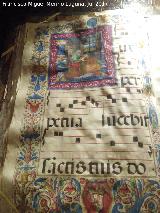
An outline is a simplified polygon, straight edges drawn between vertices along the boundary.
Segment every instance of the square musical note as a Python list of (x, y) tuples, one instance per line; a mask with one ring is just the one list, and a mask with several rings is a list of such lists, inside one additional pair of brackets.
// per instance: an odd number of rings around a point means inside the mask
[(73, 104), (77, 104), (78, 102), (78, 100), (73, 100)]
[(80, 138), (76, 138), (76, 143), (80, 143)]
[(141, 148), (143, 148), (143, 143), (142, 142), (138, 142), (138, 146)]
[(107, 94), (107, 99), (112, 99), (112, 95), (110, 93), (108, 96)]
[(116, 103), (116, 99), (112, 99), (112, 103)]
[(58, 132), (54, 132), (54, 136), (58, 136)]
[(122, 102), (127, 102), (127, 98), (122, 98)]
[(73, 104), (69, 104), (69, 108), (73, 108)]
[(110, 141), (110, 145), (113, 146), (115, 146), (115, 141)]
[(93, 99), (91, 99), (91, 103), (94, 104), (95, 102), (95, 100)]
[(82, 100), (81, 105), (86, 105), (86, 103), (87, 102), (83, 101)]
[(56, 104), (56, 107), (61, 107), (61, 104)]
[(59, 136), (63, 136), (63, 132), (59, 132)]
[(96, 138), (101, 138), (101, 134), (96, 134)]
[(90, 96), (87, 96), (86, 99), (86, 101), (90, 101)]
[(64, 108), (60, 108), (60, 112), (64, 112)]
[(138, 142), (138, 137), (136, 136), (133, 137), (133, 142)]

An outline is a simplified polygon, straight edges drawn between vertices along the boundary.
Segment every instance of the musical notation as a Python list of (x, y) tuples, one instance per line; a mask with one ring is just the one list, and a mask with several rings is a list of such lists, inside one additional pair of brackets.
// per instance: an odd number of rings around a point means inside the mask
[[(130, 36), (124, 29), (120, 29), (114, 36), (113, 53), (115, 57), (115, 68), (117, 71), (117, 84), (112, 86), (106, 86), (99, 88), (84, 88), (72, 90), (61, 90), (51, 91), (47, 101), (48, 105), (45, 112), (44, 125), (43, 143), (41, 147), (40, 154), (41, 161), (40, 168), (43, 167), (43, 172), (39, 170), (41, 175), (48, 170), (51, 171), (50, 167), (54, 165), (56, 158), (57, 168), (62, 168), (66, 165), (63, 174), (71, 175), (75, 174), (77, 175), (81, 174), (86, 175), (92, 174), (97, 175), (105, 175), (128, 176), (132, 175), (139, 176), (155, 176), (155, 165), (150, 132), (149, 119), (146, 110), (146, 99), (143, 93), (143, 76), (140, 70), (138, 70), (138, 60), (135, 49), (136, 44), (129, 44), (129, 40), (120, 41), (119, 36)], [(80, 173), (76, 173), (80, 167)], [(107, 168), (105, 174), (105, 166)]]

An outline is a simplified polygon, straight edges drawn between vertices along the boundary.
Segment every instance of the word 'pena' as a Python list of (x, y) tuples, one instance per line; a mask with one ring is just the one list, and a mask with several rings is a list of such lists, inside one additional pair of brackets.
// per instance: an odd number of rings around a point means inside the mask
[(64, 118), (48, 118), (47, 121), (47, 129), (49, 129), (51, 127), (75, 127), (79, 128), (77, 127), (82, 127), (82, 118), (66, 118), (62, 117)]

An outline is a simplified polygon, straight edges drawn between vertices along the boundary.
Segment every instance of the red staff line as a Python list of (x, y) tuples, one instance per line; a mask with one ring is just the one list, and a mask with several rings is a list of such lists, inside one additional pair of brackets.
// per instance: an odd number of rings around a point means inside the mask
[(116, 93), (117, 94), (113, 93), (113, 94), (105, 92), (107, 93), (104, 95), (97, 95), (100, 96), (106, 96), (110, 94), (110, 95), (114, 95), (117, 96), (115, 95), (119, 94), (117, 95), (122, 94), (128, 95), (133, 94), (131, 95), (136, 94), (143, 95), (140, 93), (132, 93), (128, 92), (124, 93)]
[(67, 114), (70, 115), (90, 115), (88, 114)]
[[(123, 94), (127, 95), (126, 94), (130, 95), (131, 94), (136, 94), (143, 95), (140, 93), (119, 93), (113, 94), (107, 93), (104, 95), (96, 95), (99, 96), (106, 97), (108, 94), (116, 96), (118, 94), (119, 96), (119, 94), (123, 95)], [(60, 96), (56, 97), (48, 97), (51, 98), (63, 98), (68, 99), (66, 98), (70, 99), (74, 99), (75, 98), (80, 99), (84, 98), (84, 96), (80, 97), (69, 97)], [(140, 99), (135, 99), (137, 100), (138, 100)], [(116, 99), (119, 100), (121, 99)], [(132, 100), (132, 99), (128, 99), (131, 100)], [(94, 95), (94, 97), (95, 97), (95, 96)], [(91, 96), (91, 98), (92, 98), (92, 97)], [(133, 99), (133, 100), (134, 100), (134, 99)]]
[[(115, 129), (135, 129), (142, 130), (142, 128), (121, 128), (115, 127)], [(147, 129), (148, 131), (150, 130), (148, 129)], [(144, 129), (143, 130), (144, 132)]]
[(48, 97), (51, 98), (66, 98), (64, 99), (70, 98), (74, 99), (75, 98), (85, 98), (83, 96), (81, 97), (64, 97), (61, 96), (57, 97)]
[[(95, 143), (97, 142), (93, 143), (95, 142), (87, 142), (89, 143), (85, 142), (86, 143), (82, 142), (76, 143), (77, 142), (68, 143), (64, 142), (64, 144), (75, 144), (73, 145), (81, 144), (85, 144), (83, 145), (88, 144), (94, 144), (99, 145), (106, 144), (110, 145), (109, 141), (108, 143), (99, 142)], [(128, 142), (124, 143), (115, 142), (115, 144), (116, 145), (112, 147), (116, 147), (115, 146), (121, 144), (125, 145), (128, 144), (132, 145), (136, 145), (136, 142), (134, 142), (126, 143)], [(151, 144), (149, 143), (145, 144), (142, 145), (147, 146)]]
[[(123, 152), (127, 152), (132, 153), (133, 152), (134, 153), (138, 151), (133, 151), (119, 150), (109, 150), (103, 151), (105, 150), (101, 151), (92, 151), (94, 150), (90, 151), (85, 150), (87, 151), (65, 151), (67, 150), (63, 151), (56, 151), (58, 150), (54, 151), (55, 150), (51, 151), (55, 153), (58, 152), (64, 153), (68, 152), (75, 153), (76, 152), (83, 153), (87, 153), (92, 152), (90, 153), (95, 152), (100, 153), (105, 152), (103, 153), (112, 152), (110, 153), (115, 152), (119, 152), (119, 153)], [(141, 150), (141, 153), (146, 153), (147, 155), (147, 152), (142, 152)], [(42, 151), (40, 152), (44, 152), (46, 151)]]
[[(109, 158), (109, 159), (106, 158), (102, 158), (100, 160), (139, 160), (139, 161), (143, 161), (144, 162), (144, 161), (153, 161), (153, 160), (145, 160), (145, 159), (127, 159), (127, 158), (122, 158), (122, 159), (119, 159), (119, 158)], [(82, 158), (74, 158), (74, 159), (82, 159)], [(88, 158), (83, 158), (83, 159), (88, 159)], [(94, 159), (93, 160), (95, 160), (96, 158)], [(99, 158), (97, 158), (99, 160)], [(90, 157), (89, 160), (90, 160)], [(66, 158), (67, 159), (67, 158)], [(92, 160), (92, 159), (91, 160)]]
[[(133, 74), (128, 74), (128, 75), (133, 76), (131, 75), (136, 75), (138, 77), (143, 77), (143, 75), (141, 74), (137, 75), (139, 74), (131, 73)], [(126, 74), (123, 74), (123, 75), (127, 75)], [(127, 61), (127, 60), (126, 59), (126, 61)], [(122, 74), (121, 74), (121, 75), (122, 75)]]
[[(152, 161), (153, 163), (153, 160), (143, 159), (136, 159), (122, 158), (123, 159), (117, 158), (100, 158), (102, 159), (96, 158), (84, 158), (84, 156), (83, 159), (87, 160), (85, 159), (90, 160), (98, 160), (96, 159), (101, 160), (130, 160), (143, 161), (143, 162), (146, 161)], [(68, 159), (66, 160), (70, 160), (73, 158), (56, 158), (56, 160), (60, 159), (60, 160), (64, 159), (64, 160)], [(74, 158), (75, 159), (80, 159), (81, 160), (83, 158), (78, 157)], [(44, 157), (42, 158), (40, 159), (47, 159)]]
[[(107, 92), (107, 90), (102, 90), (104, 91), (98, 90), (90, 90), (86, 91), (87, 92), (96, 92), (96, 91), (100, 93), (104, 93), (105, 91), (106, 95), (110, 93)], [(131, 91), (130, 92), (126, 92), (116, 93), (117, 94), (140, 94), (142, 93), (134, 92), (131, 93)], [(86, 94), (85, 93), (85, 91), (81, 90), (83, 91), (74, 91), (74, 93), (83, 93), (84, 95), (88, 95)], [(50, 96), (50, 98), (57, 98), (54, 96)], [(120, 89), (125, 89), (126, 91), (126, 88), (129, 88), (127, 87), (123, 87), (123, 88)], [(66, 91), (68, 92), (63, 92), (63, 94), (66, 93), (68, 94), (70, 92)], [(105, 95), (100, 95), (103, 96)], [(130, 88), (131, 89), (131, 87), (129, 87)], [(70, 96), (69, 98), (71, 98)]]
[[(91, 135), (63, 135), (63, 137), (88, 137)], [(122, 136), (128, 137), (132, 137), (135, 135), (114, 135), (114, 137), (119, 136), (117, 137)], [(112, 137), (112, 135), (105, 135), (101, 134), (101, 136), (106, 137)], [(148, 138), (151, 136), (147, 135), (149, 136), (145, 136), (143, 137), (148, 137)], [(58, 135), (57, 137), (59, 137)], [(60, 137), (61, 137), (61, 136), (60, 135)]]
[[(104, 128), (106, 127), (98, 129), (84, 129), (78, 128), (74, 129), (74, 128), (71, 130), (96, 130), (94, 131), (99, 130), (108, 129), (108, 127)], [(133, 130), (131, 129), (141, 130), (142, 132), (142, 128), (122, 128), (114, 127), (117, 129), (130, 129)], [(149, 131), (148, 127), (146, 130)], [(144, 128), (143, 131), (145, 130)], [(112, 126), (111, 125), (111, 127), (112, 127)]]
[[(80, 138), (85, 137), (89, 137), (90, 139), (100, 139), (102, 138), (97, 138), (93, 137), (95, 138), (91, 138), (90, 137), (90, 135), (82, 135), (84, 136), (76, 135), (70, 135), (66, 136), (68, 135), (64, 135), (63, 134), (63, 138), (74, 138), (79, 137)], [(118, 136), (119, 138), (119, 136), (128, 137), (132, 137), (135, 135), (114, 135), (114, 137)], [(112, 137), (112, 135), (106, 135), (108, 136), (102, 135), (100, 136), (105, 137)], [(55, 136), (58, 137), (62, 137), (62, 136)], [(149, 138), (149, 136), (144, 136), (147, 137)]]
[(87, 136), (82, 136), (74, 135), (76, 136), (71, 135), (73, 136), (62, 136), (65, 137), (89, 137)]
[[(125, 88), (136, 89), (134, 88), (138, 89), (142, 89), (142, 87), (135, 86), (131, 87), (128, 86), (124, 87), (117, 87), (113, 88), (115, 87), (105, 88), (111, 90), (112, 89), (113, 90), (117, 89), (115, 90), (120, 89), (127, 89)], [(77, 90), (79, 91), (74, 90), (74, 92), (81, 92), (86, 93), (92, 91), (103, 91), (101, 92), (105, 91), (104, 92), (108, 90), (103, 89), (105, 90), (101, 89), (103, 90), (95, 89), (88, 90), (90, 89), (87, 90)], [(70, 90), (65, 90), (67, 91), (63, 91), (62, 93), (70, 93)], [(50, 97), (52, 97), (51, 95)]]
[[(134, 113), (141, 114), (147, 114), (144, 112), (123, 112), (123, 113), (124, 114), (128, 114), (126, 113), (130, 114), (128, 113), (132, 114)], [(108, 112), (106, 113), (109, 114), (116, 114), (117, 116), (117, 113), (122, 113), (122, 112), (112, 113)], [(89, 115), (87, 114), (68, 114), (71, 115)], [(76, 109), (86, 109), (84, 108), (73, 108)], [(91, 108), (95, 108), (97, 107), (93, 107)], [(100, 107), (98, 108), (102, 108), (104, 107)], [(116, 105), (116, 107), (117, 107), (117, 106)]]
[[(103, 109), (102, 108), (106, 109), (107, 108), (113, 108), (122, 106), (120, 105), (116, 105), (116, 104), (115, 102), (115, 106), (111, 106), (101, 107), (102, 106), (98, 107), (95, 107), (93, 106), (89, 108)], [(74, 109), (81, 109), (85, 110), (88, 108), (75, 107), (73, 109), (72, 107), (72, 111)], [(139, 108), (143, 107), (144, 109), (145, 106), (146, 105), (142, 106), (134, 106), (134, 108), (137, 107), (135, 108)], [(138, 113), (140, 112), (130, 112), (133, 113)], [(147, 114), (145, 113), (140, 113), (142, 114)], [(113, 113), (112, 112), (112, 114), (113, 114)], [(116, 113), (115, 112), (115, 114), (116, 114)]]

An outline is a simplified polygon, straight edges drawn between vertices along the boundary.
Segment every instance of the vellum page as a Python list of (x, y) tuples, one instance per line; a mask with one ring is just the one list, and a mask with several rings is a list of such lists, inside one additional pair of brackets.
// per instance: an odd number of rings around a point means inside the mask
[[(12, 168), (12, 174), (10, 180), (14, 181), (12, 189), (14, 193), (14, 201), (20, 212), (86, 212), (90, 213), (107, 212), (119, 212), (119, 208), (124, 212), (159, 212), (160, 206), (159, 194), (160, 188), (158, 177), (159, 168), (158, 159), (159, 147), (153, 134), (158, 128), (158, 117), (151, 86), (151, 76), (150, 71), (152, 66), (149, 42), (149, 36), (145, 18), (128, 10), (116, 10), (79, 16), (70, 16), (63, 19), (59, 16), (53, 21), (48, 23), (28, 24), (27, 33), (27, 41), (24, 48), (22, 77), (16, 103), (14, 116), (10, 132), (16, 129), (17, 138), (13, 140), (18, 144), (17, 160)], [(3, 174), (7, 174), (10, 157), (9, 152)], [(16, 159), (16, 154), (12, 158)], [(18, 109), (19, 103), (21, 107)]]

